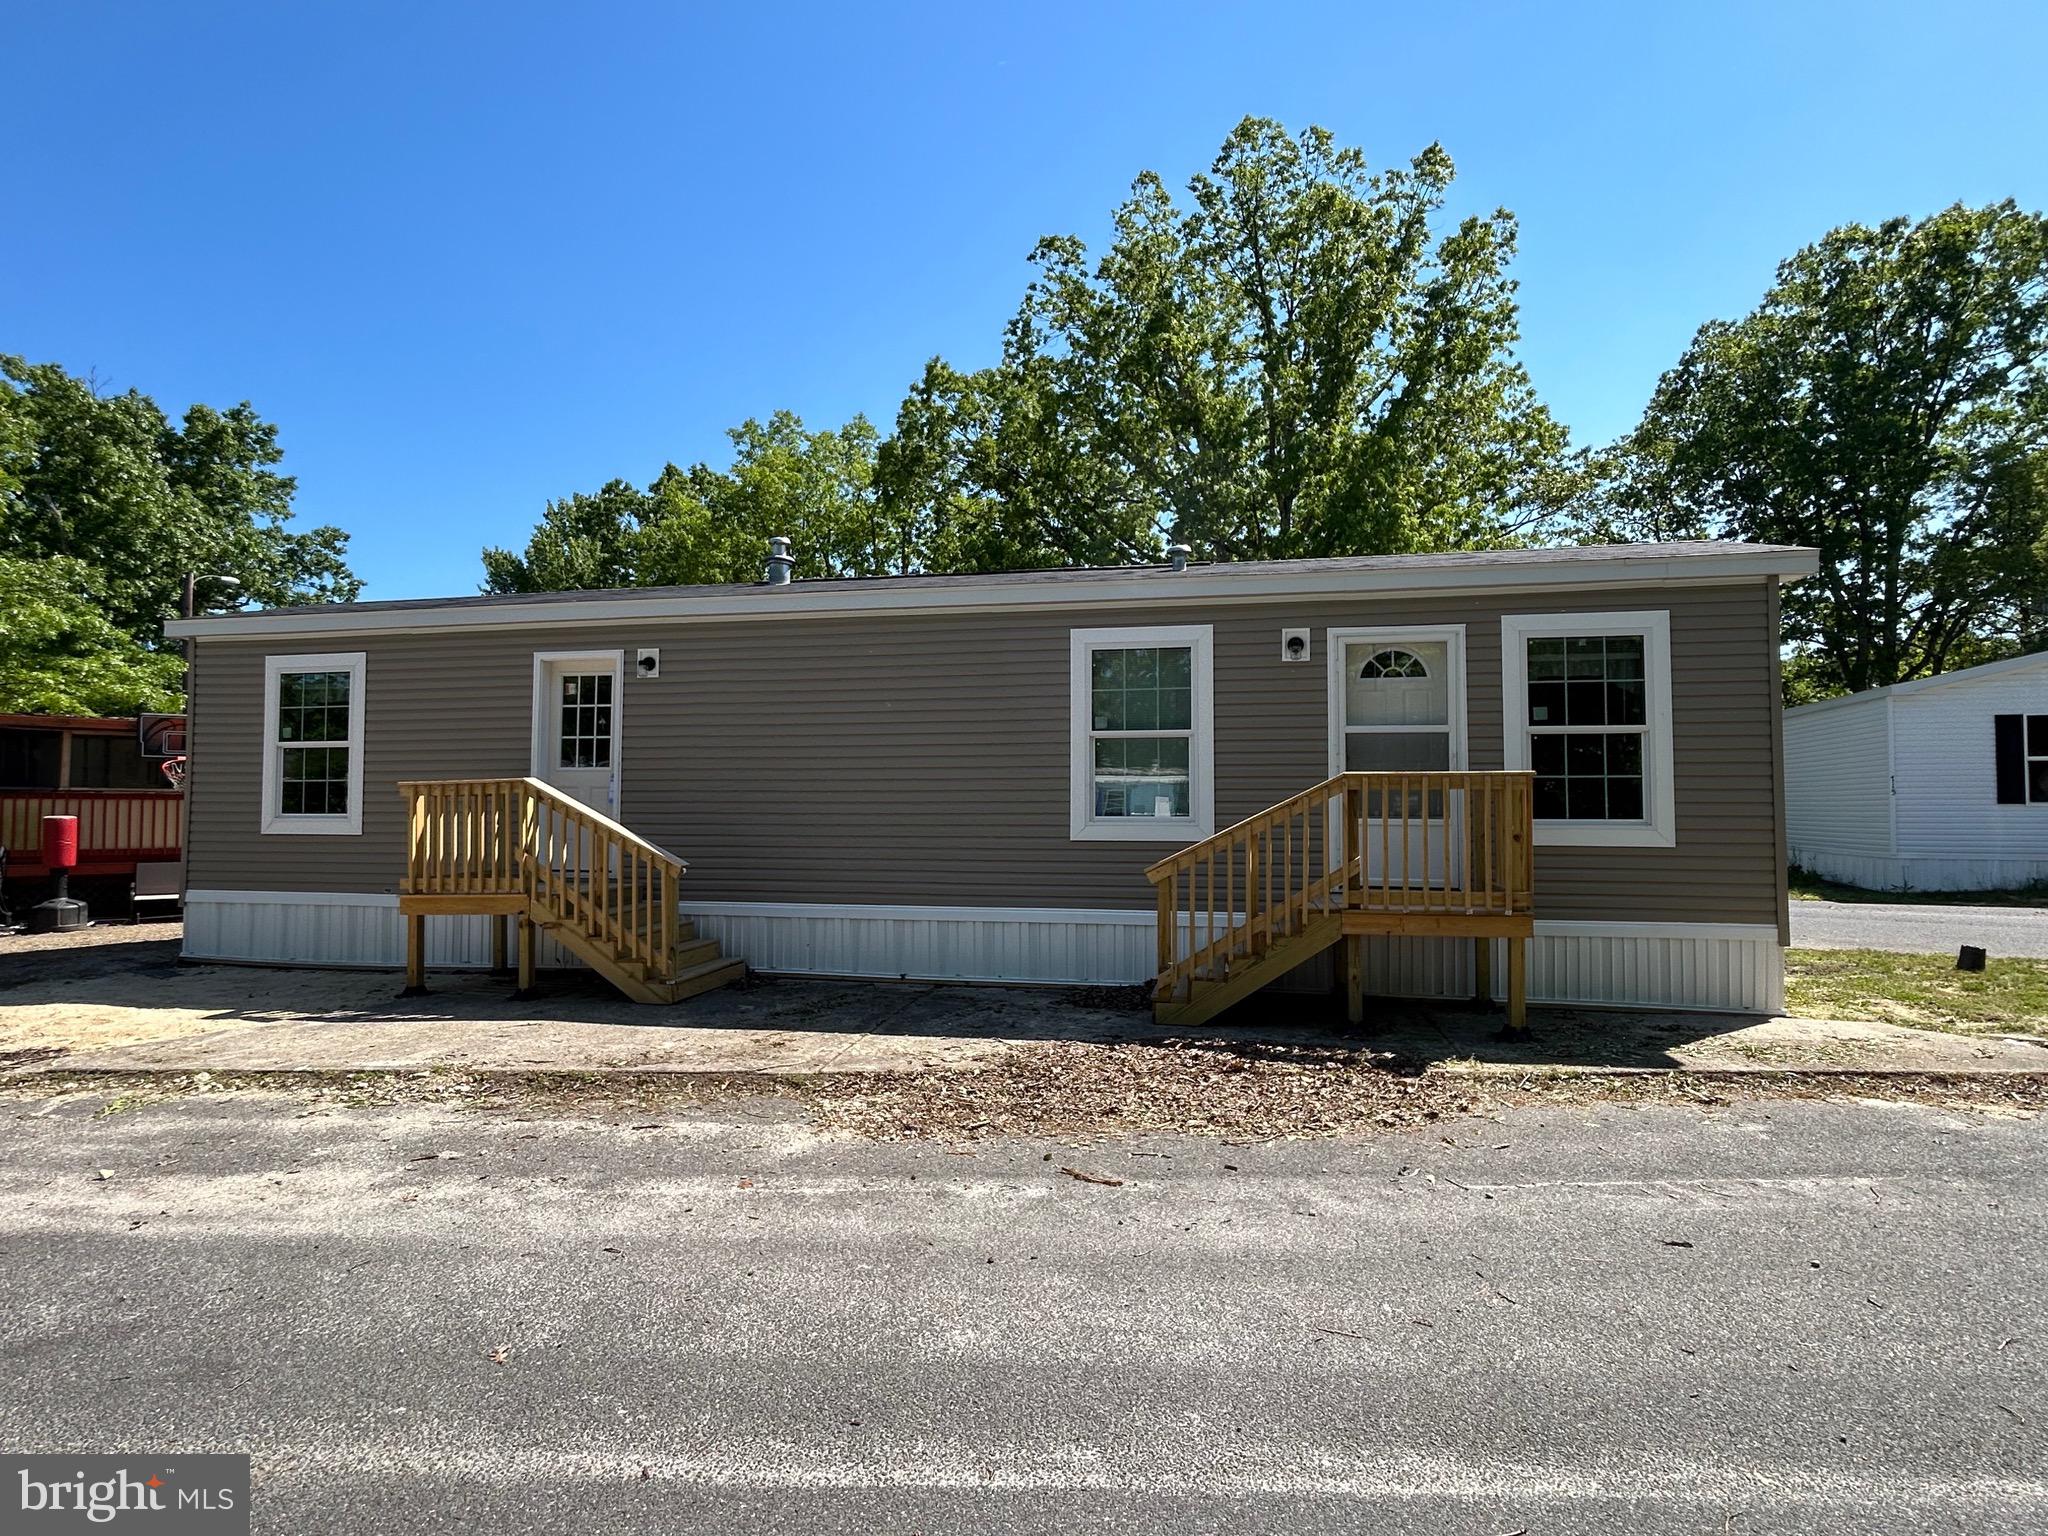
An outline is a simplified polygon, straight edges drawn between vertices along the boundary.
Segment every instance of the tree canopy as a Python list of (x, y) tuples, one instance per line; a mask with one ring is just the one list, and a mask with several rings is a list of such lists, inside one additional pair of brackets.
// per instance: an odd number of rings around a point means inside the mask
[(1453, 163), (1434, 145), (1403, 168), (1378, 172), (1320, 128), (1294, 135), (1268, 120), (1247, 117), (1179, 203), (1155, 173), (1138, 177), (1099, 259), (1075, 236), (1046, 237), (1031, 255), (1033, 274), (994, 365), (969, 373), (935, 357), (908, 392), (887, 440), (860, 417), (837, 431), (811, 432), (789, 412), (736, 428), (730, 469), (667, 467), (644, 492), (623, 482), (549, 504), (524, 553), (484, 552), (487, 591), (754, 578), (767, 535), (791, 534), (803, 576), (1113, 564), (1160, 558), (1168, 541), (1187, 541), (1204, 557), (1244, 559), (1472, 547), (1533, 540), (1547, 529), (1575, 483), (1564, 430), (1543, 408), (1516, 358), (1515, 220), (1503, 210), (1442, 227)]
[(163, 623), (177, 612), (186, 573), (233, 577), (247, 597), (263, 605), (353, 599), (361, 586), (345, 563), (347, 536), (334, 527), (290, 528), (295, 480), (281, 472), (277, 430), (245, 402), (223, 410), (194, 404), (175, 425), (148, 396), (132, 390), (112, 395), (54, 365), (0, 355), (0, 651), (7, 663), (4, 691), (13, 708), (123, 713), (175, 704), (179, 659), (161, 654)]
[(1709, 535), (1816, 546), (1822, 556), (1819, 576), (1788, 588), (1784, 608), (1793, 698), (1859, 690), (1950, 670), (2041, 644), (2048, 607), (2048, 220), (2006, 202), (1981, 208), (1952, 207), (1924, 220), (1844, 225), (1785, 261), (1759, 307), (1740, 321), (1708, 323), (1658, 386), (1640, 425), (1606, 456), (1607, 475), (1585, 531), (1592, 538)]

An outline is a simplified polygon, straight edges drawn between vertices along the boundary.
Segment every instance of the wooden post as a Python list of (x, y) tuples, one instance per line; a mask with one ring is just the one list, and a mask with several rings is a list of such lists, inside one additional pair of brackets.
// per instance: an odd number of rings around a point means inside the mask
[(1483, 1007), (1490, 1007), (1492, 1000), (1492, 939), (1488, 935), (1474, 939), (1475, 986), (1473, 1002)]
[(535, 925), (527, 915), (521, 914), (517, 917), (518, 937), (518, 971), (515, 998), (523, 999), (531, 995), (535, 979)]
[(1342, 942), (1342, 960), (1345, 976), (1346, 1016), (1348, 1025), (1359, 1026), (1364, 1023), (1365, 970), (1364, 959), (1364, 939), (1362, 935), (1347, 935)]
[(508, 914), (498, 913), (491, 916), (491, 968), (494, 973), (504, 973), (508, 967), (507, 932)]
[(1155, 974), (1165, 991), (1171, 992), (1171, 986), (1164, 980), (1173, 968), (1177, 957), (1177, 935), (1176, 894), (1178, 886), (1178, 868), (1157, 884), (1156, 949), (1157, 966)]
[(404, 990), (400, 996), (417, 996), (425, 993), (424, 954), (424, 914), (412, 913), (406, 915), (407, 952)]
[(1365, 793), (1358, 781), (1347, 779), (1343, 795), (1345, 820), (1342, 841), (1346, 874), (1344, 894), (1341, 906), (1348, 908), (1365, 905), (1363, 894), (1367, 863), (1364, 845)]
[(1514, 937), (1507, 940), (1508, 995), (1507, 1000), (1507, 1029), (1519, 1032), (1527, 1029), (1526, 1004), (1526, 938)]

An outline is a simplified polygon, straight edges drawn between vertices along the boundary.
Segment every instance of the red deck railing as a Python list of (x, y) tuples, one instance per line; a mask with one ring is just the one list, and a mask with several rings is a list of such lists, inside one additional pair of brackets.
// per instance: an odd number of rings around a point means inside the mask
[(174, 790), (30, 790), (0, 792), (0, 846), (8, 851), (7, 873), (11, 877), (35, 877), (49, 872), (41, 862), (42, 818), (49, 815), (75, 815), (79, 820), (79, 874), (131, 873), (137, 863), (178, 860), (182, 851), (184, 796)]

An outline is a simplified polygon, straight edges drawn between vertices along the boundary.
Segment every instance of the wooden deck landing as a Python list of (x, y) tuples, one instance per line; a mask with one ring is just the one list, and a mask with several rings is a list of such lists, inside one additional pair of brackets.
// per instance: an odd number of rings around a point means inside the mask
[(507, 967), (508, 924), (517, 930), (518, 985), (523, 993), (534, 985), (536, 935), (545, 933), (638, 1002), (670, 1004), (743, 978), (745, 962), (721, 956), (716, 940), (701, 938), (677, 908), (685, 862), (540, 780), (521, 779), (412, 781), (399, 786), (409, 806), (408, 866), (398, 903), (407, 931), (407, 989), (425, 989), (425, 922), (432, 916), (481, 915), (492, 918), (494, 969)]
[(1473, 946), (1476, 997), (1491, 1000), (1493, 942), (1505, 941), (1507, 1023), (1516, 1030), (1526, 1026), (1526, 943), (1533, 932), (1532, 775), (1521, 773), (1344, 773), (1177, 853), (1148, 870), (1156, 894), (1158, 962), (1153, 1008), (1160, 1023), (1202, 1023), (1333, 945), (1342, 944), (1347, 1017), (1362, 1023), (1366, 986), (1363, 938), (1380, 935), (1470, 939)]

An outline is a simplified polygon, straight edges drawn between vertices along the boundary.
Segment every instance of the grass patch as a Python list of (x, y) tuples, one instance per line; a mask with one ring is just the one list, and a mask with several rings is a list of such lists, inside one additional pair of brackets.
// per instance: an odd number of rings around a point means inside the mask
[(1957, 972), (1950, 957), (1866, 950), (1787, 950), (1787, 1007), (1790, 1014), (1807, 1017), (1869, 1020), (1963, 1033), (2048, 1033), (2048, 961), (1993, 957), (1983, 973)]
[(1824, 900), (1837, 902), (1924, 905), (1961, 905), (2048, 908), (2048, 882), (2038, 882), (2022, 888), (2003, 890), (1958, 891), (1874, 890), (1840, 884), (1794, 866), (1788, 870), (1789, 894), (1793, 900)]

